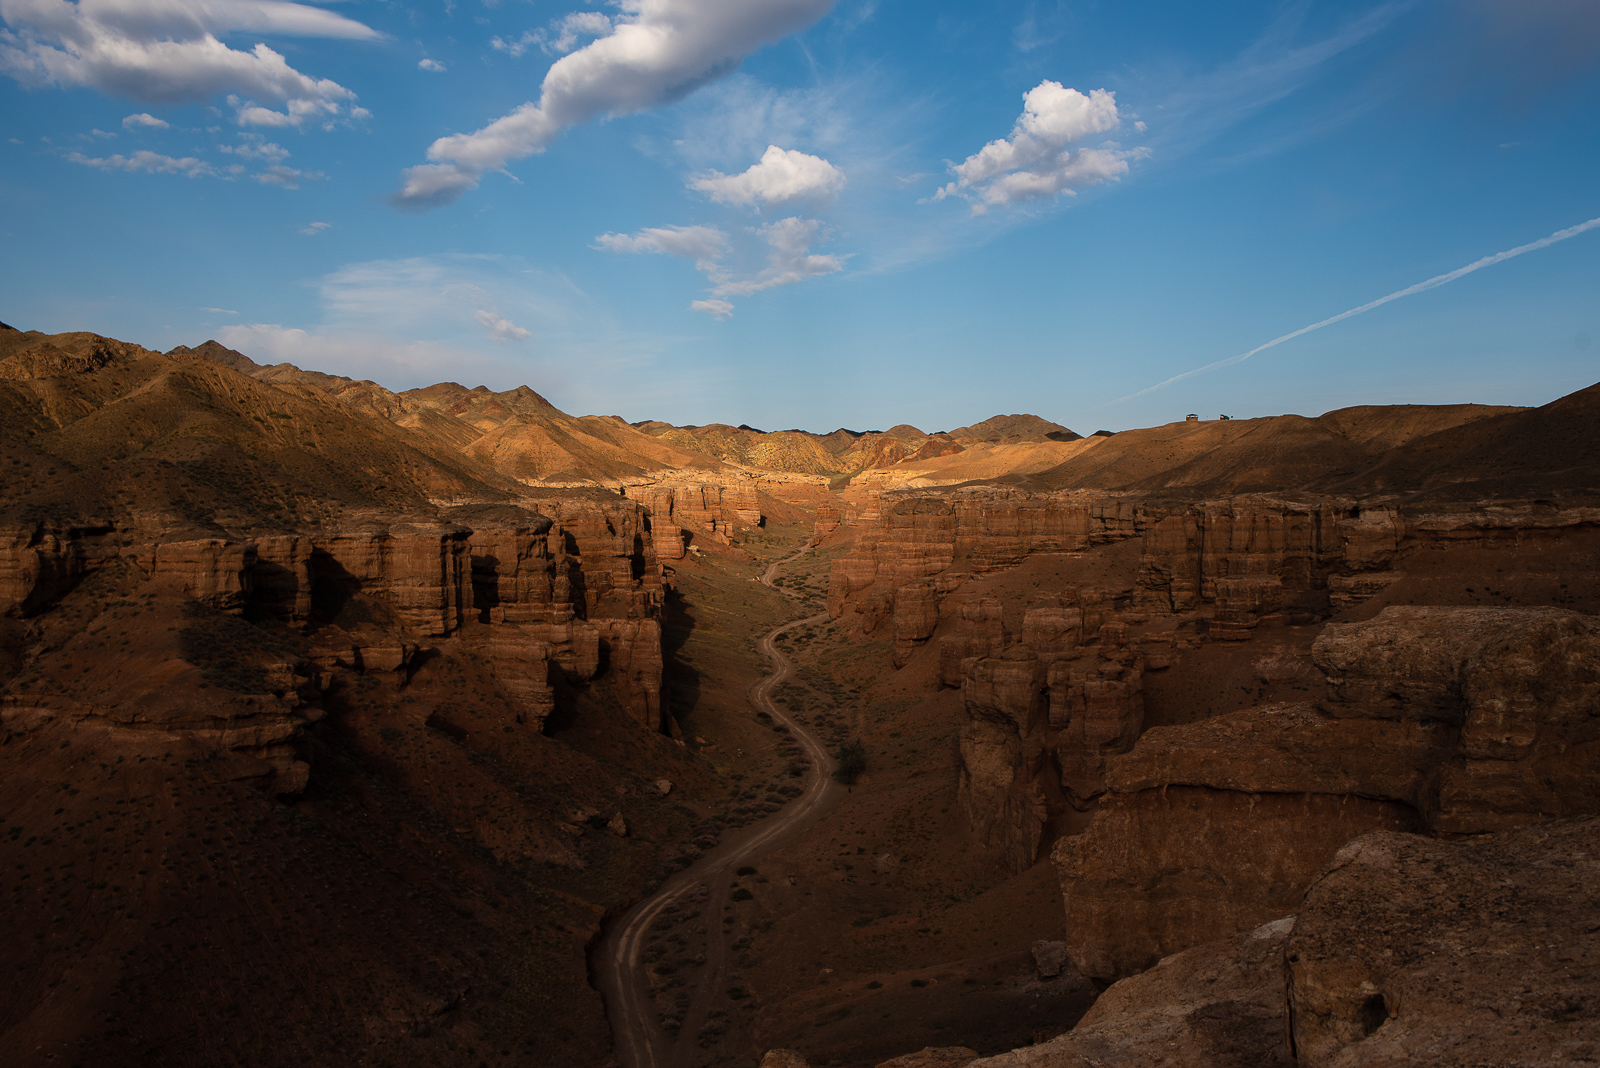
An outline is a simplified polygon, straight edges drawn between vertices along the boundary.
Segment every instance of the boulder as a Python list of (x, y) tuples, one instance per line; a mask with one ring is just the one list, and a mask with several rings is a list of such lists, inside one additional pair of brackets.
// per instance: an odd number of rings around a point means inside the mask
[(1042, 1043), (1000, 1055), (971, 1061), (967, 1068), (1291, 1068), (1295, 1063), (1285, 1038), (1283, 948), (1293, 922), (1292, 917), (1267, 923), (1244, 934), (1197, 947), (1164, 959), (1148, 971), (1116, 983), (1104, 992), (1073, 1030)]
[(1600, 819), (1556, 821), (1452, 843), (1392, 832), (1366, 836), (1342, 848), (1309, 891), (1286, 947), (1290, 1028), (1301, 1068), (1393, 1068), (1416, 1064), (1512, 1064), (1534, 1066), (1600, 1064), (1600, 902)]

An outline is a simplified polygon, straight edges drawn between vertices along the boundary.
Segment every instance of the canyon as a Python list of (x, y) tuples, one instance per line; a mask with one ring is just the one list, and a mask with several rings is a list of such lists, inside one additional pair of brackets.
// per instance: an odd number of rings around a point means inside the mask
[(1402, 405), (1082, 435), (1038, 416), (1001, 416), (950, 431), (777, 431), (568, 416), (527, 387), (502, 393), (448, 383), (403, 392), (284, 364), (265, 366), (214, 342), (164, 353), (87, 333), (51, 335), (0, 329), (0, 821), (12, 925), (0, 1042), (15, 1063), (892, 1065), (1600, 1063), (1592, 886), (1600, 775), (1600, 385), (1535, 408)]

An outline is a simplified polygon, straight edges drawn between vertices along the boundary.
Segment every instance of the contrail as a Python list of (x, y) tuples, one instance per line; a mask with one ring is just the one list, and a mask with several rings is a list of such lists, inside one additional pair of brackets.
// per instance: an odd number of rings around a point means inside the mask
[(1600, 225), (1600, 218), (1596, 218), (1556, 232), (1539, 240), (1484, 257), (1465, 266), (1416, 284), (1269, 341), (1245, 353), (1214, 362), (1170, 378), (1113, 402), (1120, 403), (1139, 397), (1201, 373), (1244, 361), (1265, 350), (1319, 329), (1361, 314), (1395, 300), (1441, 286), (1476, 271), (1571, 238)]

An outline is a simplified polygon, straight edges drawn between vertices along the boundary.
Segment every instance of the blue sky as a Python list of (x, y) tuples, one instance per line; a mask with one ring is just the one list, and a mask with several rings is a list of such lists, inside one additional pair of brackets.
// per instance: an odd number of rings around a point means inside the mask
[(446, 379), (504, 389), (525, 382), (570, 412), (806, 429), (960, 426), (1000, 412), (1036, 412), (1083, 432), (1163, 423), (1192, 412), (1250, 417), (1372, 403), (1540, 403), (1600, 380), (1600, 228), (1571, 236), (1157, 390), (1150, 387), (1452, 270), (1600, 216), (1600, 8), (1587, 0), (1231, 4), (900, 0), (623, 0), (291, 3), (271, 0), (0, 0), (0, 319), (27, 330), (87, 329), (161, 348), (215, 337), (265, 363), (283, 360), (405, 388)]

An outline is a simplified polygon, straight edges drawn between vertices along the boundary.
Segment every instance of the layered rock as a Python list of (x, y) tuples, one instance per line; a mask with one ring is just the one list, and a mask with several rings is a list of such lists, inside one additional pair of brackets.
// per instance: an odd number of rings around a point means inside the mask
[(662, 559), (682, 559), (690, 539), (697, 535), (722, 544), (731, 544), (739, 531), (759, 528), (763, 523), (756, 482), (749, 478), (731, 476), (717, 482), (666, 480), (646, 485), (625, 487), (624, 492), (644, 506), (648, 516), (647, 524), (656, 555)]
[(1365, 624), (1329, 625), (1314, 647), (1314, 660), (1328, 675), (1331, 698), (1324, 708), (1333, 715), (1440, 721), (1455, 731), (1458, 749), (1437, 769), (1437, 782), (1421, 801), (1430, 823), (1437, 831), (1477, 832), (1517, 826), (1535, 819), (1600, 812), (1600, 622), (1597, 618), (1557, 609), (1415, 608), (1395, 606)]
[(1130, 644), (1126, 624), (1102, 621), (1110, 614), (1110, 597), (1102, 588), (1070, 588), (1048, 602), (1026, 608), (1020, 636), (1006, 634), (1000, 601), (989, 597), (963, 602), (939, 648), (941, 681), (963, 685), (965, 715), (960, 737), (960, 798), (968, 818), (985, 843), (1001, 853), (1019, 871), (1035, 862), (1050, 814), (1049, 797), (1063, 795), (1078, 808), (1103, 791), (1104, 760), (1133, 746), (1143, 726), (1143, 654)]
[(969, 1062), (969, 1068), (1291, 1068), (1295, 1063), (1287, 1039), (1284, 1017), (1284, 947), (1293, 926), (1293, 917), (1265, 924), (1240, 937), (1221, 940), (1168, 957), (1144, 973), (1120, 981), (1107, 989), (1071, 1031), (1035, 1046)]
[(1329, 675), (1332, 698), (1322, 704), (1261, 706), (1189, 725), (1153, 728), (1127, 754), (1106, 760), (1106, 793), (1090, 830), (1058, 843), (1054, 853), (1071, 922), (1067, 938), (1080, 971), (1103, 978), (1132, 974), (1162, 956), (1289, 912), (1320, 867), (1346, 842), (1367, 831), (1389, 829), (1481, 833), (1549, 817), (1600, 812), (1596, 767), (1600, 767), (1600, 620), (1562, 610), (1390, 608), (1365, 623), (1328, 626), (1313, 648), (1313, 659)]
[(1341, 850), (1306, 895), (1285, 948), (1288, 1020), (1298, 1061), (1303, 1068), (1382, 1068), (1423, 1063), (1561, 1065), (1600, 1064), (1600, 901), (1592, 891), (1600, 880), (1600, 819), (1551, 822), (1462, 842), (1443, 842), (1410, 835), (1380, 834), (1361, 838)]
[(161, 604), (189, 604), (272, 619), (311, 636), (303, 660), (261, 665), (230, 684), (262, 691), (189, 702), (174, 685), (193, 672), (178, 649), (132, 675), (151, 685), (97, 702), (29, 696), (12, 699), (12, 714), (94, 717), (126, 726), (186, 731), (275, 771), (283, 791), (304, 786), (306, 770), (296, 751), (303, 725), (321, 716), (316, 697), (331, 671), (354, 671), (404, 687), (429, 645), (462, 645), (488, 669), (510, 701), (517, 720), (539, 730), (554, 708), (557, 676), (578, 684), (607, 676), (628, 712), (647, 730), (662, 730), (661, 576), (638, 504), (622, 500), (571, 498), (550, 502), (556, 519), (523, 509), (501, 507), (455, 521), (367, 522), (319, 533), (197, 538), (107, 526), (26, 529), (0, 546), (0, 580), (12, 615), (37, 616), (101, 570), (125, 572)]

